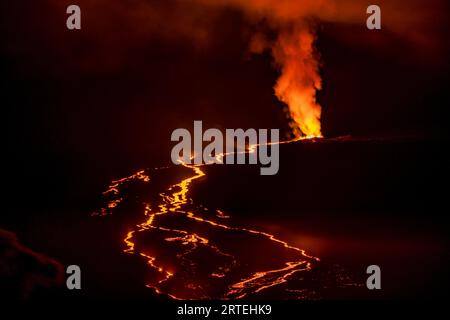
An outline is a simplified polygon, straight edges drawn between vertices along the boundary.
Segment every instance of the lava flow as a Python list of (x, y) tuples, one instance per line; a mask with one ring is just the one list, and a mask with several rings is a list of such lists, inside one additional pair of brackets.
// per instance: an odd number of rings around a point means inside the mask
[[(157, 170), (141, 171), (129, 177), (114, 181), (105, 193), (109, 202), (100, 214), (105, 215), (120, 207), (125, 198), (129, 201), (131, 197), (124, 196), (122, 188), (138, 181), (147, 184), (150, 180), (158, 186), (149, 188), (148, 193), (134, 197), (147, 199), (143, 204), (144, 220), (132, 227), (124, 239), (125, 247), (124, 252), (145, 258), (153, 271), (147, 286), (173, 298), (185, 299), (238, 298), (264, 296), (266, 292), (285, 285), (284, 292), (299, 292), (298, 287), (292, 288), (286, 285), (297, 274), (311, 270), (319, 259), (308, 255), (304, 251), (266, 232), (233, 224), (228, 216), (219, 210), (210, 210), (193, 202), (188, 196), (192, 184), (206, 175), (202, 168), (210, 163), (191, 165), (180, 161), (181, 166)], [(251, 51), (257, 54), (269, 49), (281, 74), (274, 88), (276, 96), (285, 104), (294, 140), (270, 143), (283, 144), (305, 139), (321, 138), (321, 108), (316, 99), (316, 92), (321, 89), (321, 79), (318, 71), (320, 63), (314, 47), (315, 38), (314, 29), (302, 14), (291, 21), (280, 20), (274, 16), (272, 26), (276, 26), (278, 37), (273, 41), (254, 41)], [(186, 177), (173, 183), (166, 183), (173, 171), (183, 169)], [(254, 153), (259, 145), (249, 145), (243, 150), (237, 150), (231, 154)], [(231, 153), (220, 153), (215, 155), (218, 162)], [(174, 176), (180, 177), (180, 172)], [(161, 177), (162, 172), (167, 173)]]
[[(304, 250), (294, 246), (266, 232), (236, 225), (230, 222), (230, 217), (219, 210), (210, 210), (200, 205), (196, 205), (188, 196), (192, 184), (206, 175), (202, 167), (207, 165), (192, 165), (182, 164), (182, 166), (140, 171), (133, 175), (113, 182), (104, 194), (108, 199), (107, 206), (100, 211), (100, 215), (107, 215), (117, 209), (124, 197), (122, 188), (134, 182), (148, 184), (153, 180), (153, 175), (156, 179), (165, 178), (159, 173), (182, 169), (188, 172), (188, 176), (176, 183), (168, 186), (163, 192), (153, 191), (154, 195), (148, 195), (153, 200), (143, 204), (143, 221), (131, 228), (123, 240), (125, 245), (124, 253), (142, 256), (152, 270), (147, 287), (154, 289), (157, 293), (164, 294), (174, 299), (229, 299), (253, 297), (286, 283), (297, 273), (310, 271), (319, 259), (306, 254)], [(246, 152), (255, 152), (258, 146), (250, 146)], [(301, 137), (290, 141), (278, 142), (282, 144), (298, 141)], [(294, 292), (296, 289), (286, 287), (285, 292)], [(151, 170), (152, 177), (148, 176)]]

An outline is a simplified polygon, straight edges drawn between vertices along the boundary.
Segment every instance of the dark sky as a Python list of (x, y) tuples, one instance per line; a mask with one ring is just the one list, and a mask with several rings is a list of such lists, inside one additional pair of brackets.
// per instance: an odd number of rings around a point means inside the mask
[[(287, 128), (281, 104), (273, 94), (273, 87), (279, 74), (273, 65), (270, 54), (252, 55), (248, 54), (248, 43), (256, 26), (271, 25), (271, 17), (253, 16), (239, 6), (203, 5), (204, 1), (91, 1), (76, 1), (82, 7), (82, 31), (70, 31), (65, 28), (66, 8), (72, 1), (34, 1), (8, 0), (1, 3), (1, 19), (2, 103), (7, 141), (5, 148), (9, 167), (8, 181), (11, 193), (24, 192), (24, 186), (17, 181), (38, 181), (47, 180), (47, 191), (35, 198), (51, 201), (68, 186), (85, 186), (88, 180), (94, 190), (112, 177), (127, 173), (137, 167), (168, 163), (170, 158), (170, 133), (177, 127), (191, 127), (193, 120), (204, 120), (205, 126), (221, 128)], [(355, 13), (332, 18), (327, 14), (323, 20), (318, 19), (317, 48), (321, 56), (323, 89), (318, 95), (319, 103), (323, 106), (322, 125), (325, 136), (354, 135), (373, 136), (406, 135), (442, 137), (447, 134), (448, 104), (448, 28), (444, 16), (446, 5), (441, 1), (413, 1), (410, 9), (399, 12), (388, 8), (382, 17), (387, 24), (382, 31), (368, 31), (365, 27), (365, 13), (361, 11), (361, 20), (355, 19)]]

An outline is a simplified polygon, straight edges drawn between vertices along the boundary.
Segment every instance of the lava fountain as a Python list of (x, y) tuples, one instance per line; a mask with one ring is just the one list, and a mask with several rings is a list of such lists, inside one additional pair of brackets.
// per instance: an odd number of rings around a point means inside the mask
[(274, 89), (276, 96), (288, 105), (288, 112), (291, 119), (291, 127), (295, 136), (300, 137), (315, 138), (322, 137), (320, 120), (321, 114), (321, 107), (316, 100), (316, 91), (321, 89), (321, 79), (319, 73), (319, 63), (314, 50), (314, 35), (307, 25), (297, 25), (291, 29), (287, 29), (282, 31), (272, 49), (273, 54), (276, 64), (281, 68), (281, 75), (278, 79)]

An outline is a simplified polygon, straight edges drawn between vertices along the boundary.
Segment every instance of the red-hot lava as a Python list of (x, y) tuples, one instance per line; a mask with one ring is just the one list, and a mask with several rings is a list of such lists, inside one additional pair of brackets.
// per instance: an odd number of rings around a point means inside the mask
[[(190, 172), (189, 176), (161, 191), (152, 203), (145, 203), (143, 210), (143, 221), (130, 229), (124, 240), (126, 253), (142, 256), (156, 273), (147, 286), (176, 299), (240, 298), (257, 296), (263, 292), (286, 283), (298, 273), (310, 271), (319, 259), (306, 254), (304, 250), (286, 242), (267, 232), (233, 224), (229, 216), (218, 210), (209, 210), (200, 205), (196, 205), (188, 196), (192, 184), (205, 176), (204, 165), (189, 165), (184, 163), (183, 166)], [(321, 88), (321, 80), (318, 72), (319, 64), (314, 48), (315, 36), (311, 27), (304, 19), (305, 15), (301, 14), (295, 19), (280, 19), (276, 17), (270, 18), (278, 33), (276, 41), (253, 41), (251, 50), (258, 53), (269, 48), (281, 73), (274, 88), (276, 96), (286, 104), (294, 139), (277, 143), (281, 144), (294, 142), (303, 139), (322, 138), (320, 121), (321, 107), (316, 101), (316, 91)], [(116, 208), (122, 200), (120, 189), (121, 185), (137, 180), (147, 183), (151, 179), (143, 170), (134, 175), (113, 182), (104, 195), (112, 198), (106, 207), (100, 212), (103, 216)], [(257, 147), (251, 144), (244, 152), (254, 153)], [(285, 288), (285, 292), (299, 292), (298, 288)], [(223, 158), (230, 154), (220, 154), (215, 157)]]
[[(158, 293), (165, 294), (174, 299), (209, 299), (213, 298), (226, 299), (252, 297), (286, 282), (297, 273), (310, 271), (319, 259), (307, 254), (304, 250), (286, 242), (267, 232), (233, 224), (230, 217), (219, 210), (210, 210), (200, 205), (194, 204), (188, 195), (192, 184), (206, 175), (202, 167), (208, 165), (182, 165), (191, 172), (189, 176), (159, 193), (157, 203), (143, 203), (142, 222), (131, 228), (124, 238), (124, 253), (142, 256), (154, 272), (152, 279), (146, 286), (153, 289)], [(109, 198), (109, 202), (100, 214), (105, 215), (116, 209), (122, 200), (121, 187), (125, 184), (135, 181), (150, 183), (152, 179), (143, 170), (135, 174), (113, 182), (105, 193)], [(246, 152), (255, 152), (257, 146), (253, 146)], [(163, 170), (156, 170), (155, 174), (171, 169), (167, 168)], [(297, 140), (279, 142), (286, 144)], [(289, 287), (290, 292), (296, 292)]]

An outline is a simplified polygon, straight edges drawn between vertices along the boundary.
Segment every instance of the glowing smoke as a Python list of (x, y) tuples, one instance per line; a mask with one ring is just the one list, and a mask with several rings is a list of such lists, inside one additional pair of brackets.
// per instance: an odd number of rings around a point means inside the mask
[[(274, 87), (275, 93), (279, 100), (287, 105), (287, 114), (290, 120), (290, 126), (295, 137), (302, 137), (313, 138), (322, 136), (320, 119), (321, 115), (321, 107), (316, 100), (316, 92), (321, 89), (321, 79), (319, 73), (319, 65), (318, 56), (315, 52), (314, 46), (315, 36), (313, 26), (309, 23), (312, 12), (323, 9), (322, 5), (309, 1), (302, 3), (299, 7), (298, 3), (286, 1), (275, 2), (241, 1), (223, 1), (222, 4), (230, 4), (237, 5), (246, 10), (248, 14), (257, 20), (268, 19), (271, 28), (278, 32), (276, 41), (268, 41), (263, 34), (257, 33), (250, 43), (250, 52), (259, 53), (267, 49), (271, 50), (275, 63), (281, 73)], [(289, 15), (293, 11), (288, 10), (293, 9), (294, 15)]]
[(313, 27), (303, 20), (294, 24), (282, 27), (279, 31), (276, 41), (269, 41), (263, 34), (257, 33), (253, 38), (250, 44), (250, 51), (254, 53), (260, 53), (267, 49), (270, 49), (276, 65), (281, 72), (274, 88), (276, 96), (289, 107), (286, 110), (294, 136), (311, 138), (322, 136), (320, 119), (321, 113), (321, 108), (316, 99), (316, 92), (321, 89), (321, 79), (319, 73), (319, 60), (314, 48), (315, 34), (314, 36)]
[(320, 106), (316, 101), (316, 91), (321, 89), (321, 79), (318, 72), (319, 64), (315, 54), (313, 45), (314, 41), (314, 36), (309, 27), (304, 25), (297, 25), (291, 30), (283, 30), (280, 34), (272, 50), (275, 61), (280, 66), (281, 74), (275, 86), (275, 92), (277, 97), (288, 105), (290, 118), (292, 119), (291, 126), (295, 136), (317, 137), (321, 137), (321, 126), (320, 122), (321, 110)]
[[(319, 73), (319, 60), (314, 48), (315, 35), (313, 26), (309, 22), (315, 19), (326, 22), (355, 24), (365, 28), (366, 9), (370, 2), (362, 0), (234, 0), (195, 0), (204, 5), (224, 7), (233, 7), (243, 11), (252, 22), (266, 22), (272, 31), (277, 32), (277, 39), (269, 42), (263, 35), (257, 34), (252, 40), (250, 47), (251, 52), (261, 52), (267, 49), (271, 50), (275, 62), (281, 73), (274, 88), (276, 96), (288, 106), (287, 113), (291, 121), (291, 126), (296, 137), (321, 137), (321, 107), (316, 100), (316, 92), (321, 89), (321, 79)], [(425, 7), (421, 0), (412, 0), (407, 3), (384, 0), (379, 0), (377, 4), (383, 8), (383, 28), (388, 29), (399, 36), (407, 38), (412, 42), (421, 46), (421, 51), (425, 48), (436, 49), (438, 41), (431, 35), (430, 22), (433, 16), (440, 16), (445, 7), (445, 1), (439, 0), (430, 1)]]
[[(196, 52), (207, 53), (208, 45), (216, 40), (215, 26), (224, 8), (232, 8), (242, 13), (250, 26), (265, 24), (276, 38), (251, 48), (254, 52), (270, 50), (281, 75), (274, 86), (276, 96), (287, 105), (287, 114), (292, 120), (294, 135), (319, 136), (321, 131), (320, 123), (321, 109), (316, 100), (316, 94), (322, 85), (318, 70), (320, 65), (314, 50), (315, 32), (310, 23), (311, 18), (320, 23), (345, 24), (365, 29), (366, 7), (372, 3), (365, 0), (143, 0), (121, 2), (79, 0), (78, 4), (86, 14), (83, 21), (86, 26), (79, 41), (69, 41), (66, 30), (52, 27), (60, 23), (59, 18), (66, 8), (63, 2), (55, 0), (45, 0), (46, 5), (51, 11), (43, 21), (32, 14), (23, 17), (42, 27), (39, 43), (32, 37), (26, 37), (26, 42), (17, 44), (13, 42), (5, 47), (10, 54), (16, 54), (18, 49), (24, 57), (32, 53), (36, 59), (22, 59), (27, 68), (34, 68), (32, 61), (39, 61), (56, 73), (73, 70), (91, 75), (95, 72), (111, 72), (121, 68), (135, 58), (136, 53), (153, 41), (165, 40), (187, 44)], [(382, 8), (382, 35), (410, 43), (411, 47), (392, 48), (391, 42), (365, 40), (359, 37), (355, 45), (377, 49), (376, 55), (388, 55), (414, 68), (435, 66), (437, 70), (448, 62), (447, 45), (447, 24), (448, 0), (420, 0), (400, 1), (378, 0), (377, 4)], [(12, 26), (10, 39), (14, 39), (13, 33), (26, 34), (30, 31), (14, 20), (15, 15), (11, 15), (10, 21), (4, 24)], [(347, 33), (332, 36), (340, 37), (339, 41), (354, 42), (353, 34)], [(88, 47), (95, 45), (89, 54), (74, 56), (75, 52), (85, 52), (86, 42)], [(53, 60), (72, 62), (55, 68)], [(16, 13), (22, 16), (21, 6), (17, 5)], [(55, 42), (65, 44), (57, 47), (53, 46)], [(58, 59), (47, 59), (51, 55)], [(29, 13), (35, 10), (24, 10)]]

